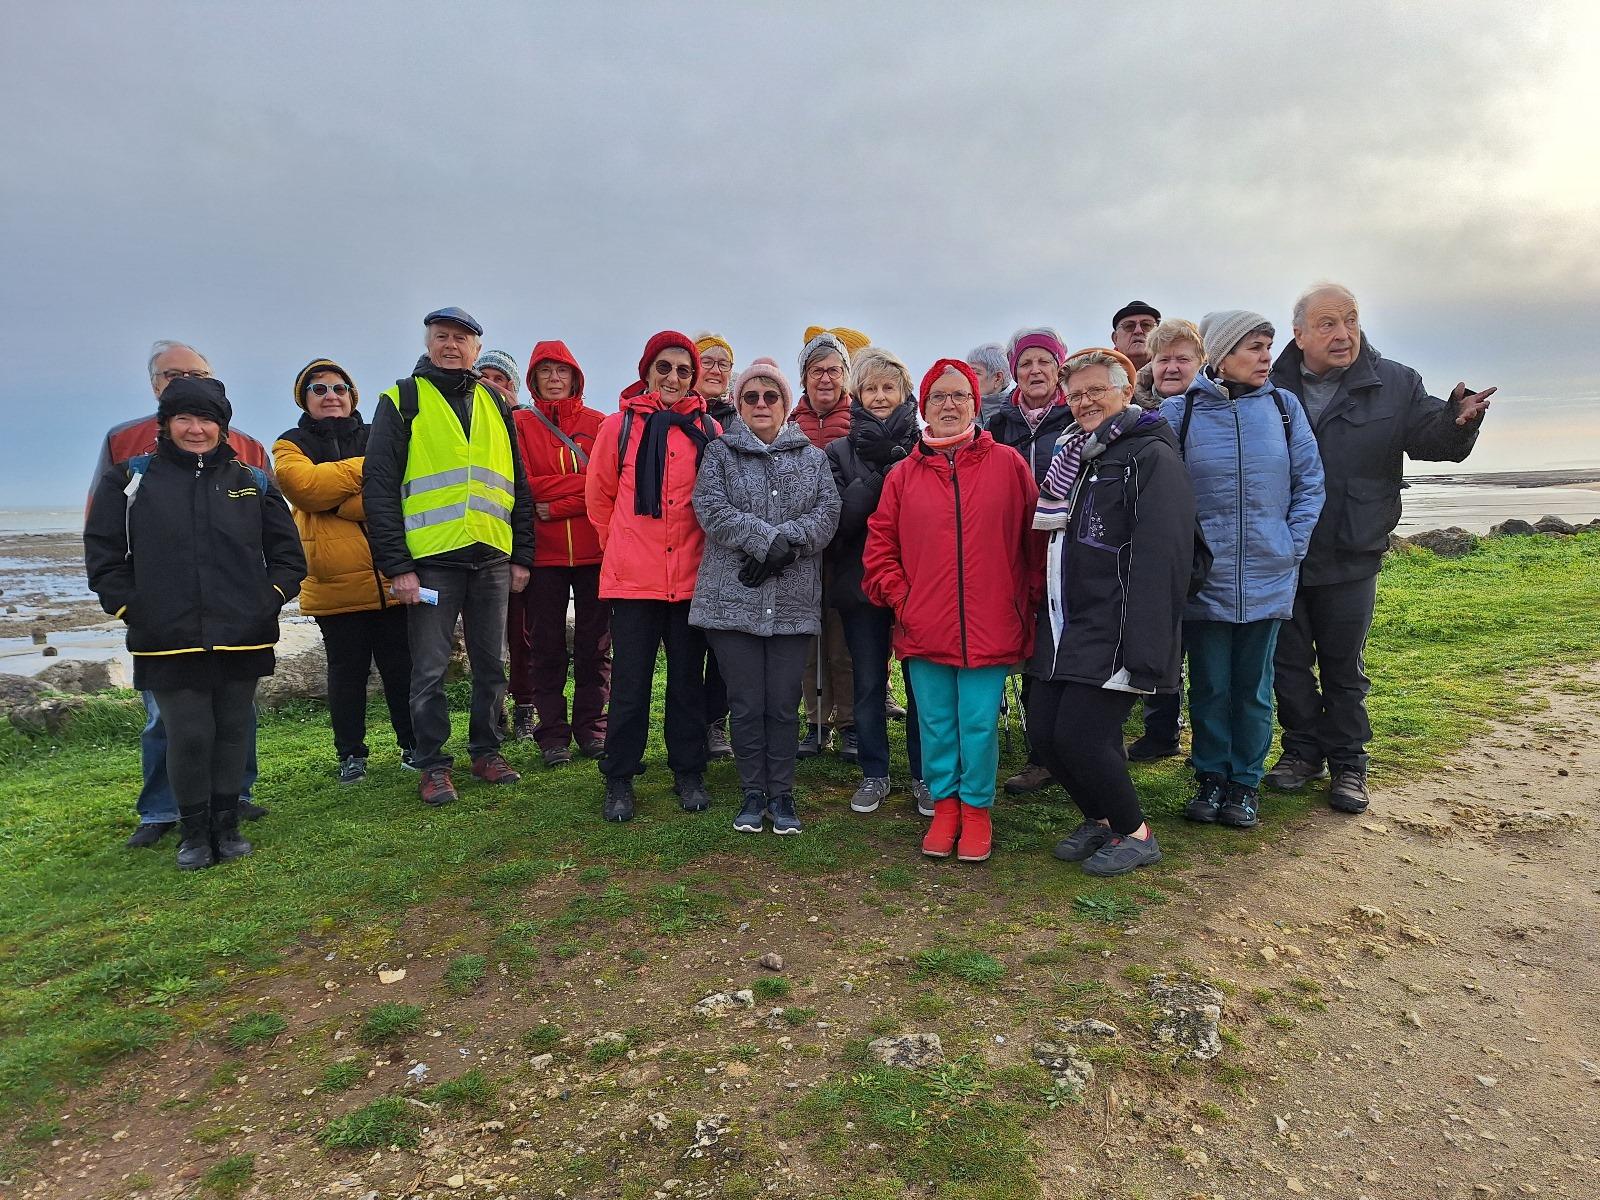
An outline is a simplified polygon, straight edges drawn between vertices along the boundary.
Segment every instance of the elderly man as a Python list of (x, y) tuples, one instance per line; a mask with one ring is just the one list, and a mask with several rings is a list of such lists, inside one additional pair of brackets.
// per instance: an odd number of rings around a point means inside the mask
[(1114, 314), (1112, 324), (1112, 345), (1132, 362), (1137, 370), (1142, 370), (1149, 363), (1151, 356), (1147, 344), (1149, 336), (1154, 330), (1161, 319), (1160, 311), (1142, 300), (1134, 300), (1121, 308)]
[(1299, 395), (1316, 434), (1326, 479), (1326, 500), (1302, 566), (1292, 620), (1282, 624), (1275, 655), (1275, 687), (1283, 753), (1264, 781), (1278, 790), (1295, 790), (1332, 770), (1329, 804), (1341, 812), (1360, 813), (1368, 807), (1366, 746), (1372, 733), (1365, 706), (1368, 684), (1362, 653), (1374, 611), (1377, 576), (1388, 539), (1400, 517), (1404, 459), (1460, 462), (1472, 451), (1495, 387), (1475, 392), (1458, 382), (1447, 401), (1428, 395), (1417, 371), (1378, 354), (1361, 330), (1357, 300), (1346, 287), (1326, 283), (1313, 286), (1298, 299), (1293, 310), (1293, 341), (1274, 363), (1272, 382)]
[[(142, 692), (148, 720), (141, 737), (142, 787), (135, 806), (141, 823), (125, 844), (132, 848), (153, 846), (178, 823), (178, 810), (166, 771), (167, 737), (153, 693)], [(155, 453), (158, 433), (158, 415), (154, 413), (113, 426), (104, 437), (90, 491), (108, 469), (138, 456)], [(211, 378), (210, 364), (202, 354), (185, 343), (169, 340), (154, 342), (146, 365), (150, 386), (158, 402), (163, 389), (173, 380), (186, 377)], [(257, 820), (268, 810), (252, 802), (251, 793), (257, 774), (254, 723), (252, 718), (247, 763), (238, 813), (245, 819)], [(266, 451), (256, 439), (230, 426), (227, 436), (241, 462), (267, 470), (269, 463)]]
[(965, 360), (977, 376), (982, 390), (978, 423), (981, 428), (988, 428), (990, 420), (995, 414), (1011, 405), (1016, 384), (1010, 372), (1006, 347), (997, 341), (980, 345), (969, 352)]
[(396, 600), (408, 606), (408, 635), (413, 663), (410, 699), (421, 800), (436, 807), (456, 800), (451, 758), (443, 751), (451, 730), (444, 681), (458, 616), (462, 621), (472, 678), (468, 747), (474, 775), (491, 784), (512, 784), (520, 778), (499, 752), (506, 679), (502, 657), (509, 595), (527, 587), (532, 559), (534, 515), (511, 411), (473, 366), (480, 356), (482, 328), (467, 312), (455, 307), (433, 311), (424, 319), (426, 352), (409, 377), (382, 393), (368, 438), (363, 493), (374, 564), (389, 579)]

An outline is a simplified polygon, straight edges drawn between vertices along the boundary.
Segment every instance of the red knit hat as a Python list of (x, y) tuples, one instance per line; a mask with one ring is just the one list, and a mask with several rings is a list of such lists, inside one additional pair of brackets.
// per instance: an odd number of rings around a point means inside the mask
[(699, 351), (695, 342), (683, 333), (669, 330), (659, 332), (652, 336), (646, 344), (638, 367), (639, 379), (649, 385), (648, 374), (651, 365), (661, 352), (667, 349), (676, 348), (684, 350), (689, 358), (692, 372), (690, 386), (691, 392), (697, 387), (699, 375)]
[(933, 383), (949, 370), (956, 370), (965, 378), (971, 387), (975, 412), (982, 394), (982, 390), (974, 371), (964, 360), (952, 358), (940, 358), (932, 365), (924, 376), (919, 387), (919, 411), (925, 418), (929, 394)]

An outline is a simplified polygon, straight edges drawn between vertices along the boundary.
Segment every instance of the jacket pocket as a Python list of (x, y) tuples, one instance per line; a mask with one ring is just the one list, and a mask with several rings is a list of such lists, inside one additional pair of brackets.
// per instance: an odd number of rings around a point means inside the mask
[(1389, 534), (1399, 522), (1401, 511), (1399, 488), (1390, 480), (1358, 477), (1346, 481), (1346, 496), (1339, 529), (1339, 545), (1346, 550), (1359, 553), (1381, 552), (1387, 547)]

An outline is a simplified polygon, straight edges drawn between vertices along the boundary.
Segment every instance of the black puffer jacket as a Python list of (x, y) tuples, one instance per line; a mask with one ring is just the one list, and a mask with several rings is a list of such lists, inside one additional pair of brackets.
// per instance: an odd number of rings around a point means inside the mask
[(908, 401), (892, 411), (886, 420), (878, 419), (858, 402), (852, 403), (850, 433), (829, 443), (826, 452), (841, 502), (838, 529), (823, 558), (830, 571), (829, 603), (836, 608), (847, 611), (870, 603), (862, 592), (862, 561), (867, 535), (867, 521), (878, 506), (886, 473), (914, 449), (919, 433), (915, 404)]
[[(1300, 583), (1309, 586), (1348, 582), (1378, 573), (1389, 536), (1400, 520), (1404, 459), (1460, 462), (1470, 454), (1478, 435), (1482, 419), (1457, 426), (1455, 405), (1428, 394), (1417, 371), (1380, 355), (1362, 335), (1360, 354), (1342, 376), (1336, 394), (1313, 425), (1324, 470), (1325, 501), (1300, 572)], [(1273, 366), (1271, 383), (1303, 397), (1302, 352), (1292, 340)]]
[[(1046, 594), (1036, 622), (1035, 649), (1027, 671), (1036, 678), (1101, 686), (1125, 668), (1135, 688), (1171, 694), (1179, 686), (1180, 628), (1195, 550), (1195, 503), (1189, 477), (1170, 425), (1157, 417), (1139, 422), (1109, 444), (1102, 455), (1085, 462), (1065, 532), (1053, 535), (1046, 561)], [(1063, 625), (1058, 644), (1050, 604), (1051, 583), (1061, 599)]]
[(1054, 404), (1045, 414), (1036, 428), (1031, 427), (1016, 403), (1018, 392), (1011, 393), (1013, 402), (1000, 409), (990, 418), (986, 427), (997, 442), (1015, 448), (1028, 463), (1037, 483), (1041, 483), (1054, 455), (1056, 439), (1073, 422), (1070, 408), (1064, 403)]
[(98, 595), (105, 611), (126, 621), (128, 649), (137, 657), (178, 655), (204, 651), (243, 652), (266, 650), (278, 641), (278, 610), (297, 594), (307, 569), (297, 531), (283, 496), (269, 480), (263, 495), (254, 472), (238, 460), (227, 441), (202, 457), (182, 450), (162, 437), (130, 504), (123, 493), (132, 478), (126, 463), (109, 469), (100, 479), (85, 527), (85, 556), (90, 586)]
[[(367, 534), (375, 565), (389, 578), (417, 570), (406, 543), (401, 493), (409, 453), (411, 425), (386, 396), (380, 398), (367, 439), (363, 484)], [(511, 564), (532, 567), (534, 514), (514, 420), (502, 395), (490, 387), (509, 437), (514, 477)], [(476, 372), (442, 370), (423, 355), (411, 374), (432, 381), (449, 404), (469, 436), (474, 387), (479, 381)], [(426, 564), (474, 569), (503, 563), (508, 557), (491, 546), (479, 543), (426, 558)]]

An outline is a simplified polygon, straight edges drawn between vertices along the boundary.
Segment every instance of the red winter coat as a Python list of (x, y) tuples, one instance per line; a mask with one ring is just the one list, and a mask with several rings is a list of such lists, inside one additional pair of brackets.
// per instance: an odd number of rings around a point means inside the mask
[[(548, 521), (535, 515), (533, 567), (594, 565), (602, 561), (601, 543), (588, 516), (585, 489), (587, 468), (530, 407), (519, 407), (512, 412), (532, 502), (551, 506)], [(542, 341), (535, 346), (528, 359), (527, 382), (531, 403), (593, 460), (597, 435), (605, 416), (583, 405), (584, 376), (572, 354), (562, 341)], [(534, 367), (547, 360), (562, 363), (573, 368), (575, 396), (557, 401), (538, 401), (534, 383)]]
[(862, 590), (870, 601), (895, 611), (894, 652), (899, 659), (920, 658), (961, 668), (1020, 663), (1032, 650), (1034, 617), (1043, 575), (1036, 568), (1038, 543), (1030, 528), (1039, 491), (1024, 459), (982, 430), (950, 460), (922, 444), (887, 473), (878, 507), (868, 521)]
[[(669, 433), (662, 491), (662, 517), (658, 520), (635, 512), (635, 462), (645, 441), (647, 418), (662, 407), (659, 392), (643, 392), (642, 382), (625, 390), (620, 397), (621, 411), (607, 416), (599, 428), (585, 486), (588, 513), (603, 551), (599, 596), (605, 599), (692, 600), (705, 538), (691, 504), (698, 468), (694, 443), (686, 432), (674, 427)], [(693, 392), (672, 407), (680, 413), (704, 413), (705, 401)], [(624, 413), (634, 413), (623, 463), (618, 463), (617, 450)], [(706, 415), (701, 419), (717, 434), (721, 427)]]
[(803, 395), (788, 420), (798, 426), (817, 449), (825, 450), (831, 442), (849, 434), (852, 422), (850, 401), (847, 396), (825, 416), (819, 415), (812, 406), (809, 398)]

